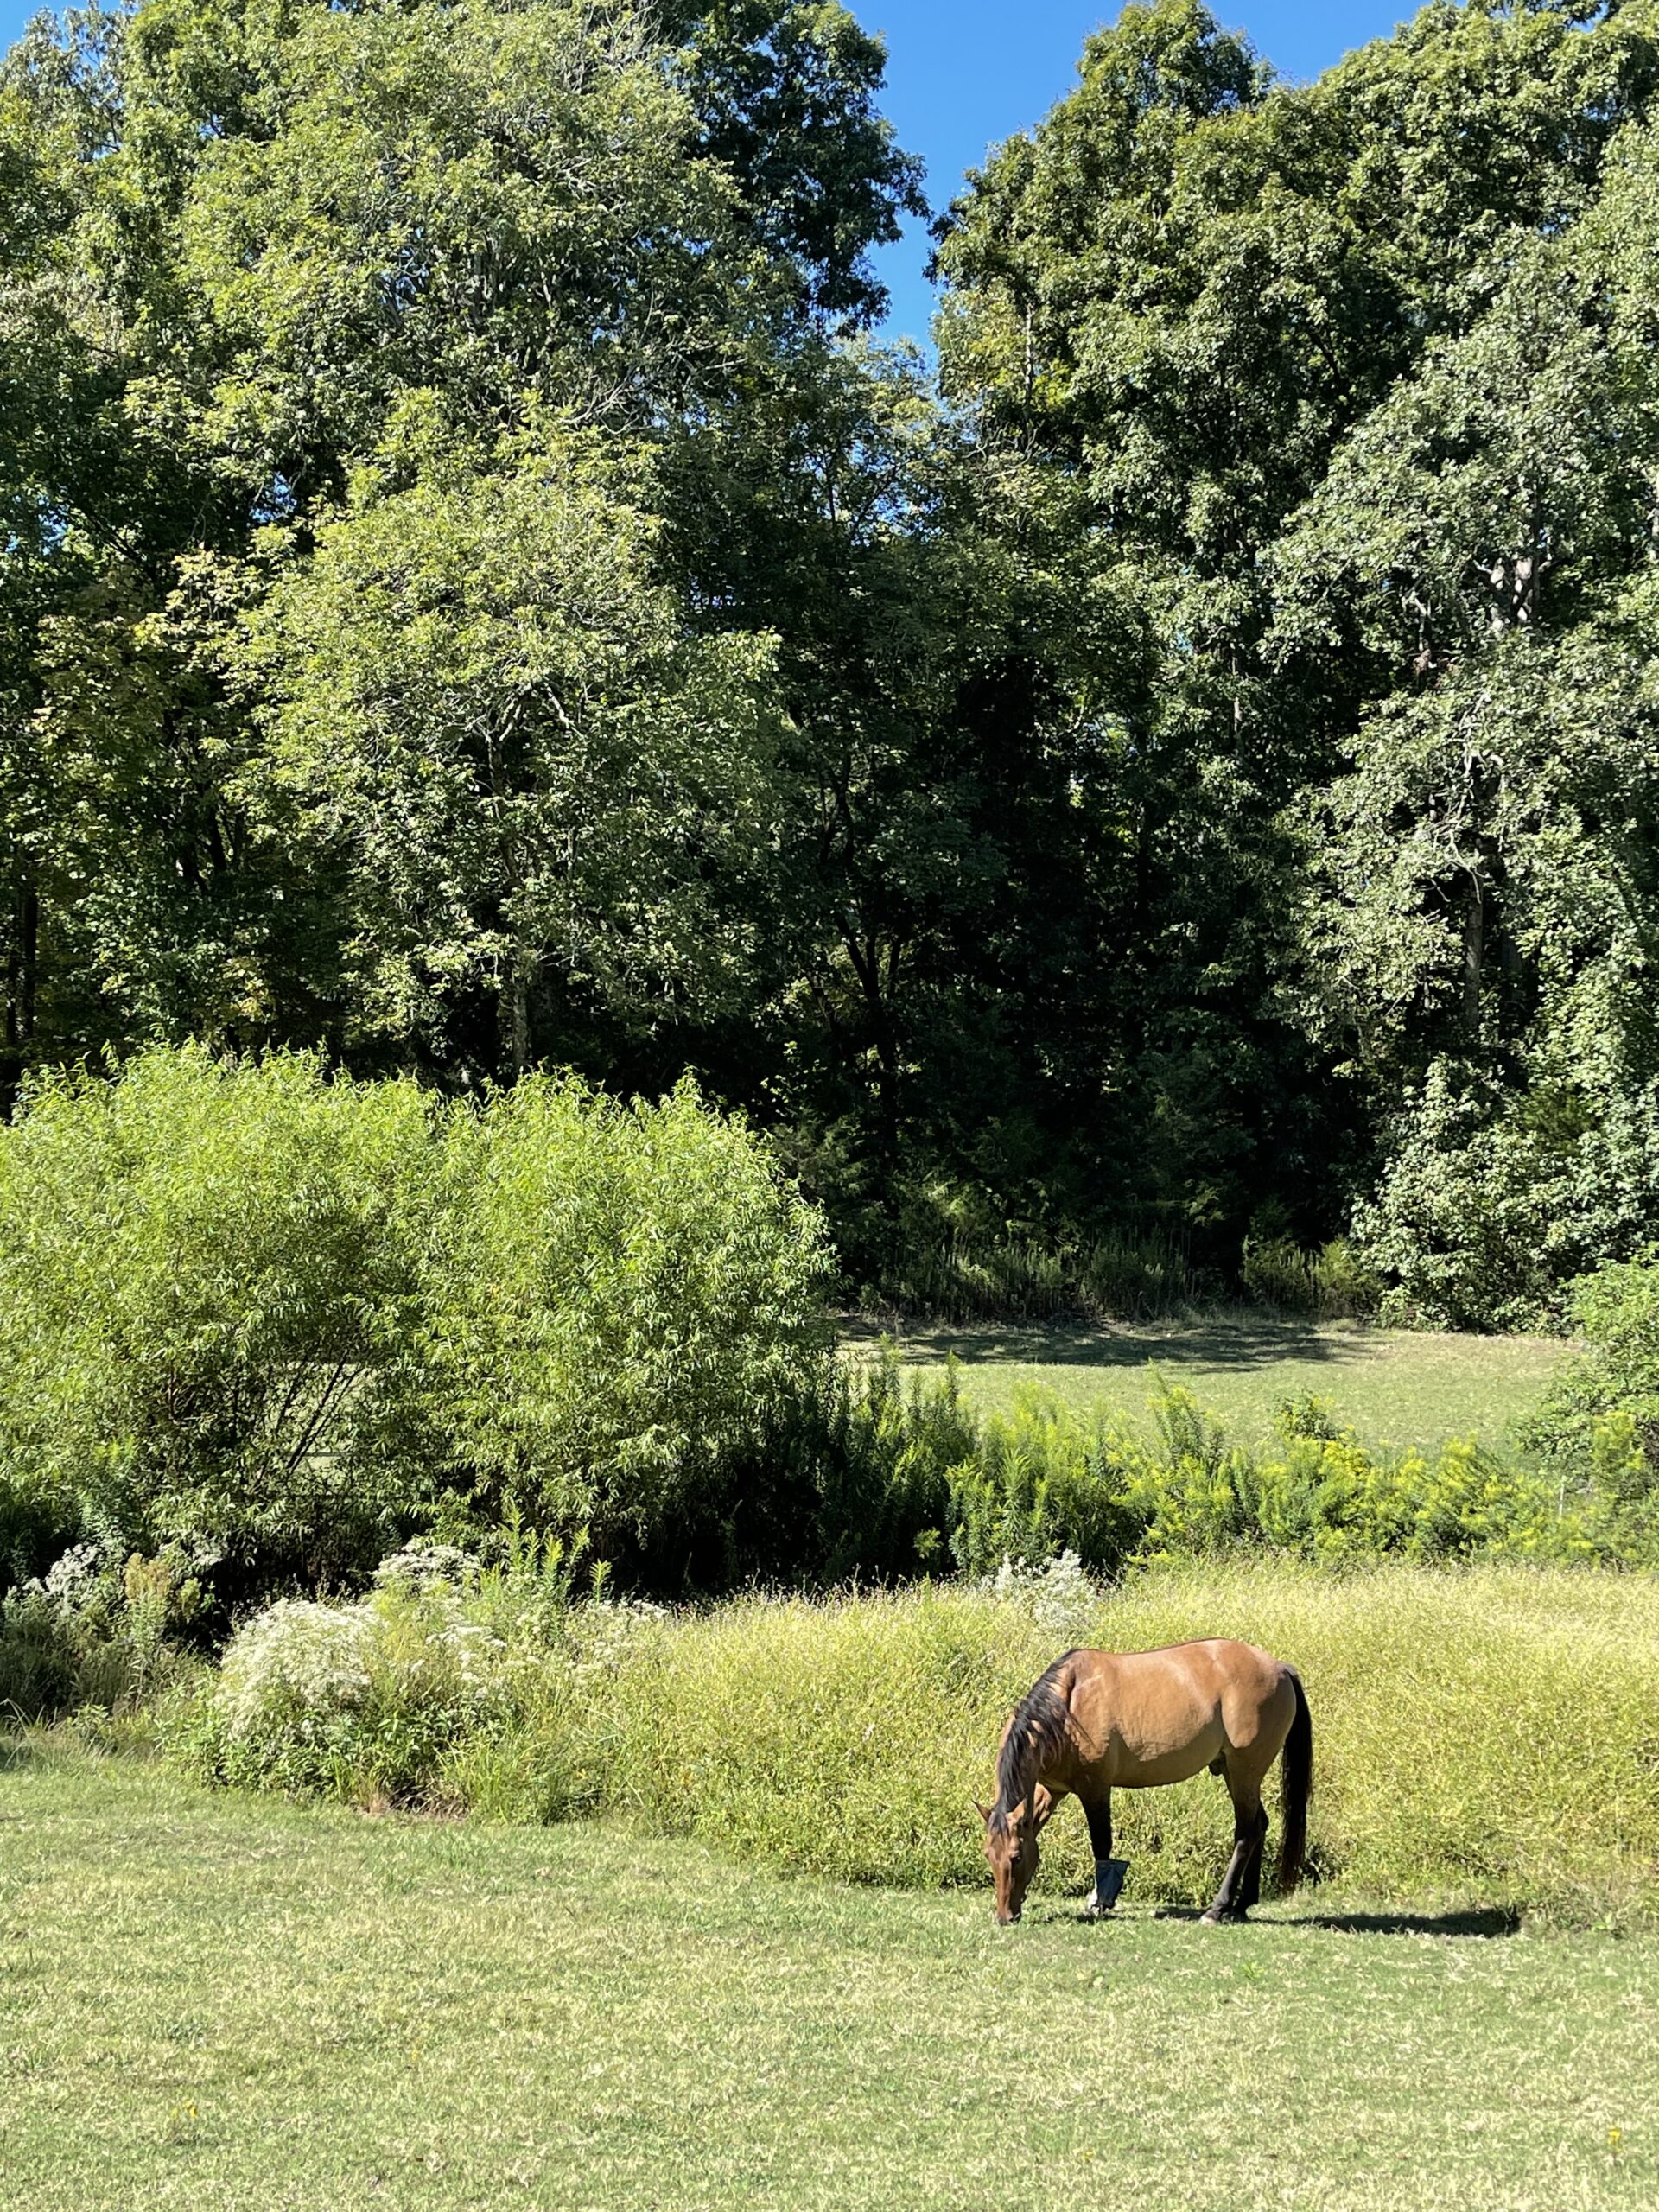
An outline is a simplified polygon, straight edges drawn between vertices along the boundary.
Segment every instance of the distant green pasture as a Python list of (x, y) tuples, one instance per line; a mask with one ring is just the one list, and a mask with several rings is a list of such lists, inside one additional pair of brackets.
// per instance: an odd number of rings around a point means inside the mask
[(1141, 1906), (1095, 1927), (1051, 1880), (1039, 1884), (1021, 1927), (997, 1929), (985, 1891), (906, 1894), (794, 1880), (607, 1827), (512, 1828), (359, 1815), (197, 1793), (142, 1766), (29, 1746), (0, 1764), (0, 2202), (36, 2212), (441, 2212), (521, 2206), (613, 2212), (981, 2212), (1020, 2201), (1119, 2212), (1646, 2212), (1659, 2198), (1659, 1941), (1513, 1932), (1492, 1913), (1370, 1913), (1309, 1893), (1246, 1929), (1212, 1929)]
[[(1475, 1434), (1492, 1446), (1503, 1443), (1514, 1421), (1531, 1410), (1568, 1348), (1561, 1340), (1544, 1338), (1441, 1335), (1367, 1328), (1350, 1323), (1299, 1324), (1243, 1316), (1191, 1324), (913, 1329), (897, 1338), (906, 1362), (929, 1370), (955, 1354), (969, 1397), (988, 1408), (1005, 1408), (1020, 1388), (1039, 1385), (1082, 1413), (1105, 1406), (1141, 1421), (1160, 1380), (1189, 1388), (1243, 1440), (1257, 1440), (1270, 1429), (1274, 1408), (1286, 1398), (1312, 1392), (1324, 1398), (1369, 1441), (1435, 1446), (1453, 1434)], [(851, 1332), (855, 1343), (868, 1344), (877, 1332), (861, 1325)]]

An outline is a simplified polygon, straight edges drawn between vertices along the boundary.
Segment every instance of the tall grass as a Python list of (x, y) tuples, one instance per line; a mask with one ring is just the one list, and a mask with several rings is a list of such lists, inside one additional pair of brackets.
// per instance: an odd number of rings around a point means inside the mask
[[(409, 1701), (423, 1713), (428, 1764), (403, 1772), (402, 1794), (513, 1820), (603, 1811), (804, 1872), (856, 1882), (930, 1885), (983, 1879), (980, 1832), (970, 1799), (987, 1795), (1000, 1731), (1014, 1700), (1059, 1650), (1076, 1642), (1137, 1649), (1205, 1634), (1247, 1637), (1297, 1663), (1308, 1687), (1316, 1743), (1311, 1865), (1314, 1879), (1394, 1904), (1453, 1897), (1583, 1920), (1659, 1915), (1659, 1730), (1652, 1695), (1659, 1645), (1659, 1579), (1491, 1566), (1457, 1572), (1395, 1567), (1341, 1579), (1292, 1563), (1256, 1560), (1151, 1573), (1103, 1595), (1077, 1573), (1014, 1574), (997, 1591), (944, 1588), (821, 1599), (751, 1598), (699, 1614), (588, 1605), (522, 1638), (495, 1599), (489, 1681), (470, 1680), (466, 1726), (431, 1726), (431, 1668), (413, 1663)], [(1119, 1834), (1136, 1900), (1196, 1905), (1212, 1892), (1231, 1833), (1223, 1789), (1205, 1776), (1182, 1788), (1120, 1795)], [(230, 1688), (201, 1709), (179, 1741), (197, 1770), (242, 1782), (297, 1780), (291, 1725), (248, 1730), (249, 1669), (232, 1664)], [(365, 1667), (365, 1750), (354, 1770), (350, 1726), (326, 1726), (337, 1794), (397, 1794), (388, 1768), (388, 1663)], [(1087, 1886), (1084, 1826), (1070, 1808), (1050, 1830), (1044, 1880), (1063, 1891)], [(408, 1599), (391, 1617), (406, 1667), (413, 1647)]]
[[(1194, 1262), (1186, 1238), (1166, 1230), (1109, 1231), (1101, 1236), (1046, 1235), (955, 1224), (944, 1227), (911, 1222), (881, 1265), (871, 1297), (905, 1313), (950, 1323), (1057, 1319), (1150, 1320), (1211, 1306), (1228, 1292), (1222, 1271)], [(1313, 1249), (1281, 1235), (1244, 1238), (1236, 1278), (1249, 1302), (1281, 1313), (1329, 1319), (1370, 1318), (1377, 1310), (1382, 1286), (1340, 1237)]]
[(1288, 1236), (1245, 1237), (1239, 1273), (1245, 1291), (1260, 1304), (1287, 1313), (1308, 1315), (1325, 1319), (1365, 1319), (1376, 1314), (1382, 1295), (1382, 1283), (1362, 1265), (1345, 1239), (1338, 1238), (1313, 1249), (1303, 1247)]
[[(619, 1698), (608, 1798), (661, 1830), (684, 1831), (840, 1879), (928, 1883), (982, 1878), (980, 1836), (969, 1798), (987, 1796), (999, 1729), (1015, 1699), (1066, 1641), (1140, 1649), (1201, 1635), (1241, 1635), (1294, 1661), (1305, 1677), (1315, 1720), (1317, 1789), (1311, 1844), (1315, 1872), (1347, 1887), (1399, 1900), (1440, 1892), (1572, 1914), (1659, 1907), (1659, 1727), (1652, 1697), (1659, 1643), (1659, 1582), (1497, 1570), (1457, 1574), (1389, 1571), (1344, 1580), (1260, 1564), (1140, 1577), (1056, 1634), (1017, 1604), (954, 1592), (826, 1602), (747, 1603), (684, 1622), (641, 1649)], [(1231, 1834), (1224, 1790), (1206, 1777), (1183, 1789), (1121, 1794), (1120, 1850), (1135, 1862), (1135, 1896), (1189, 1904), (1208, 1900)], [(1058, 1821), (1048, 1854), (1052, 1879), (1084, 1886), (1090, 1872), (1082, 1820)]]

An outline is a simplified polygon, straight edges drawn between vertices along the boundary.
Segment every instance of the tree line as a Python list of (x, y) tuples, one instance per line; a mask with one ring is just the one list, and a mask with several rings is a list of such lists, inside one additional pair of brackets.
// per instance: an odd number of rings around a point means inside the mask
[(753, 1115), (832, 1219), (850, 1279), (903, 1287), (913, 1255), (944, 1245), (1163, 1243), (1225, 1276), (1245, 1247), (1351, 1238), (1356, 1265), (1404, 1313), (1469, 1326), (1537, 1319), (1588, 1267), (1632, 1258), (1659, 1230), (1659, 747), (1652, 670), (1659, 619), (1659, 5), (1436, 3), (1306, 87), (1288, 85), (1195, 0), (1132, 6), (1086, 43), (1076, 86), (1034, 131), (1009, 139), (937, 219), (938, 365), (882, 343), (872, 253), (924, 206), (921, 174), (880, 114), (882, 47), (834, 3), (151, 0), (38, 20), (0, 73), (0, 1078), (12, 1098), (50, 1068), (190, 1039), (245, 1055), (315, 1047), (346, 1069), (473, 1093), (546, 1066), (654, 1096), (683, 1075)]

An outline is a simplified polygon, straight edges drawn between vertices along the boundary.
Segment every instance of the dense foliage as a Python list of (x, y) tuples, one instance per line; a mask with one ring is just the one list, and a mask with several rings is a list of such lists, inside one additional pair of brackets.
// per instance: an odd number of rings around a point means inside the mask
[(1544, 1461), (1560, 1469), (1563, 1484), (1593, 1480), (1633, 1547), (1651, 1543), (1659, 1523), (1659, 1255), (1650, 1250), (1634, 1263), (1604, 1269), (1575, 1285), (1572, 1309), (1582, 1340), (1527, 1427), (1526, 1440)]
[(1340, 1189), (1357, 1198), (1359, 1243), (1405, 1311), (1440, 1324), (1491, 1325), (1535, 1315), (1576, 1269), (1639, 1243), (1659, 1202), (1658, 1071), (1649, 975), (1656, 929), (1655, 746), (1647, 678), (1655, 414), (1649, 337), (1656, 17), (1648, 7), (1436, 5), (1304, 90), (1281, 87), (1192, 0), (1135, 8), (1088, 45), (1079, 87), (1037, 132), (1001, 149), (952, 214), (942, 340), (947, 387), (1032, 474), (1065, 486), (1077, 539), (1135, 611), (1150, 660), (1143, 694), (1109, 696), (1103, 791), (1137, 871), (1115, 948), (1118, 987), (1138, 995), (1198, 1175), (1239, 1212), (1266, 1189), (1308, 1230), (1330, 1226)]
[(656, 1545), (690, 1509), (713, 1514), (748, 1463), (756, 1432), (798, 1400), (823, 1357), (822, 1229), (742, 1124), (714, 1115), (685, 1087), (656, 1107), (625, 1108), (572, 1082), (531, 1077), (511, 1091), (444, 1104), (405, 1081), (329, 1081), (309, 1058), (271, 1054), (258, 1066), (152, 1048), (113, 1082), (90, 1077), (43, 1082), (0, 1143), (0, 1581), (40, 1575), (72, 1541), (90, 1544), (107, 1584), (137, 1554), (210, 1592), (221, 1610), (251, 1589), (358, 1580), (410, 1531), (493, 1532), (513, 1522), (589, 1535), (601, 1558)]
[(1286, 86), (1196, 0), (1135, 3), (1087, 42), (1077, 85), (1037, 129), (998, 149), (941, 220), (940, 379), (870, 340), (882, 303), (869, 255), (920, 202), (918, 172), (879, 115), (882, 51), (840, 5), (792, 0), (649, 9), (562, 0), (145, 0), (37, 22), (0, 71), (0, 1082), (163, 1041), (309, 1050), (454, 1092), (545, 1065), (653, 1096), (685, 1073), (765, 1122), (830, 1218), (853, 1280), (946, 1305), (1118, 1300), (1240, 1277), (1338, 1306), (1381, 1294), (1406, 1317), (1485, 1328), (1555, 1314), (1574, 1275), (1634, 1255), (1659, 1224), (1655, 493), (1659, 459), (1659, 16), (1651, 0), (1440, 0), (1308, 87)]
[(1313, 1399), (1286, 1404), (1272, 1446), (1238, 1444), (1182, 1389), (1159, 1390), (1153, 1434), (1115, 1416), (1077, 1417), (1039, 1394), (988, 1416), (964, 1400), (955, 1373), (907, 1380), (891, 1355), (832, 1354), (823, 1301), (830, 1259), (821, 1217), (782, 1180), (755, 1134), (682, 1088), (656, 1107), (625, 1107), (572, 1081), (531, 1077), (474, 1101), (446, 1101), (404, 1079), (333, 1078), (302, 1054), (219, 1063), (194, 1047), (148, 1049), (119, 1076), (41, 1078), (0, 1144), (0, 1573), (24, 1593), (6, 1636), (50, 1675), (54, 1618), (72, 1625), (66, 1652), (124, 1626), (138, 1592), (156, 1637), (219, 1630), (254, 1596), (359, 1586), (404, 1541), (455, 1542), (488, 1560), (548, 1542), (588, 1574), (668, 1595), (722, 1590), (752, 1579), (812, 1584), (994, 1571), (1071, 1552), (1094, 1574), (1243, 1548), (1333, 1564), (1481, 1556), (1637, 1565), (1656, 1561), (1652, 1264), (1608, 1271), (1579, 1294), (1589, 1345), (1539, 1420), (1535, 1459), (1518, 1462), (1455, 1441), (1433, 1453), (1370, 1448)]

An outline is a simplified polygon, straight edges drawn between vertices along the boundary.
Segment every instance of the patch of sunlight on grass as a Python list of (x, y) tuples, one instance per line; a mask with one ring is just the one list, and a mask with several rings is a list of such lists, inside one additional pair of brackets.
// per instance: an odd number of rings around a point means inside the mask
[[(1142, 1423), (1159, 1379), (1189, 1388), (1243, 1441), (1268, 1434), (1277, 1405), (1307, 1391), (1325, 1398), (1367, 1441), (1436, 1446), (1451, 1435), (1472, 1434), (1496, 1446), (1535, 1404), (1569, 1347), (1555, 1338), (1440, 1335), (1370, 1328), (1351, 1323), (1294, 1323), (1243, 1315), (1192, 1324), (912, 1329), (897, 1340), (906, 1364), (936, 1368), (955, 1353), (969, 1399), (990, 1410), (1006, 1408), (1021, 1386), (1040, 1385), (1080, 1413), (1105, 1406)], [(857, 1327), (848, 1333), (855, 1347), (871, 1342), (874, 1332)]]

